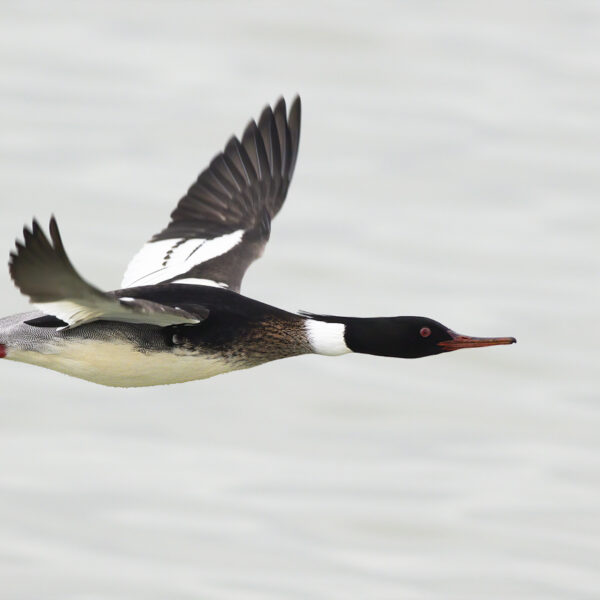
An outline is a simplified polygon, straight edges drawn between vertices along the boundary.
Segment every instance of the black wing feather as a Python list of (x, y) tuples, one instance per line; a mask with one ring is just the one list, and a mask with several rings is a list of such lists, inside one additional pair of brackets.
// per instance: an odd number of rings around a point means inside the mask
[(249, 122), (241, 138), (231, 137), (223, 151), (212, 160), (208, 168), (202, 172), (172, 213), (169, 225), (151, 239), (150, 243), (170, 239), (201, 239), (210, 240), (235, 231), (243, 230), (244, 234), (240, 243), (226, 253), (196, 265), (190, 265), (190, 270), (160, 282), (171, 282), (180, 279), (209, 279), (227, 284), (230, 289), (239, 291), (241, 280), (248, 266), (261, 255), (269, 237), (271, 221), (282, 207), (295, 167), (300, 135), (300, 98), (296, 96), (287, 116), (285, 99), (280, 98), (273, 109), (268, 106), (262, 111), (258, 124), (253, 120)]
[(49, 227), (50, 241), (35, 219), (31, 228), (25, 227), (23, 231), (24, 243), (16, 242), (16, 251), (10, 253), (9, 272), (17, 288), (44, 312), (71, 327), (98, 320), (120, 321), (165, 326), (186, 323), (198, 323), (208, 315), (208, 310), (193, 314), (176, 307), (166, 306), (146, 299), (139, 300), (131, 297), (123, 298), (110, 293), (104, 293), (83, 279), (74, 268), (65, 250), (56, 220), (52, 216)]

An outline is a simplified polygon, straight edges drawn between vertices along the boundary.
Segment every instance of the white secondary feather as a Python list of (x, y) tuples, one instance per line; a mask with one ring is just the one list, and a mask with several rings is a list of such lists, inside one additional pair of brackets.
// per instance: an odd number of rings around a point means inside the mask
[(344, 341), (345, 325), (341, 323), (331, 323), (309, 319), (305, 323), (305, 328), (309, 342), (314, 352), (318, 354), (329, 355), (340, 355), (351, 352)]
[[(135, 299), (129, 298), (121, 300), (91, 296), (79, 302), (75, 300), (62, 300), (44, 303), (35, 303), (36, 307), (44, 313), (55, 316), (68, 324), (63, 329), (75, 327), (84, 323), (100, 320), (104, 320), (155, 325), (162, 327), (178, 324), (197, 324), (200, 320), (183, 311), (169, 307), (164, 310), (144, 310), (129, 303), (136, 303)], [(146, 306), (154, 305), (154, 303), (146, 302)]]
[(240, 229), (213, 239), (191, 239), (177, 238), (146, 243), (134, 257), (127, 268), (121, 284), (122, 288), (157, 284), (187, 273), (193, 267), (226, 253), (236, 246), (242, 239), (245, 230)]
[(183, 279), (178, 279), (173, 281), (172, 283), (182, 284), (199, 285), (212, 287), (229, 288), (228, 284), (223, 282), (217, 282), (212, 280), (199, 278), (185, 278)]
[(62, 300), (58, 301), (34, 304), (38, 309), (47, 314), (55, 316), (69, 325), (59, 329), (64, 329), (82, 322), (87, 322), (95, 320), (105, 312), (99, 305), (92, 306), (79, 304), (70, 300)]

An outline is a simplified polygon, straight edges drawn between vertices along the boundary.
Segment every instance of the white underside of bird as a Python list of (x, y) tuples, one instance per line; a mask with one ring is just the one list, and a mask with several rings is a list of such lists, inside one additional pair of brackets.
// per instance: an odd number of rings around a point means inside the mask
[(173, 352), (141, 351), (127, 342), (92, 340), (73, 340), (66, 343), (60, 341), (50, 344), (43, 353), (36, 351), (20, 350), (16, 349), (8, 352), (6, 359), (37, 365), (96, 383), (116, 387), (139, 387), (186, 382), (198, 379), (203, 379), (242, 368), (242, 366), (225, 360), (218, 356), (212, 357), (182, 350), (174, 350)]

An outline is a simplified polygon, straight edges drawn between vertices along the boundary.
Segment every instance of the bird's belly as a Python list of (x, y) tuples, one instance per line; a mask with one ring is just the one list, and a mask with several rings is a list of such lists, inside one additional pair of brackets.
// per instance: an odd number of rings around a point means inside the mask
[(218, 355), (206, 356), (195, 353), (177, 353), (170, 350), (161, 351), (141, 350), (131, 344), (123, 342), (111, 342), (95, 340), (81, 340), (58, 345), (51, 352), (17, 351), (11, 352), (8, 358), (18, 361), (37, 365), (100, 384), (118, 387), (138, 387), (177, 383), (206, 378), (244, 367), (230, 363)]

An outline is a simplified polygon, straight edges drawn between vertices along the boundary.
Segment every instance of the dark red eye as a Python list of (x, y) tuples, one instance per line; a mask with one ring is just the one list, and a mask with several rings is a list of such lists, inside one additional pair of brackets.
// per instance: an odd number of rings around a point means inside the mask
[(425, 338), (430, 336), (431, 335), (431, 331), (429, 328), (425, 327), (424, 327), (420, 329), (420, 335)]

